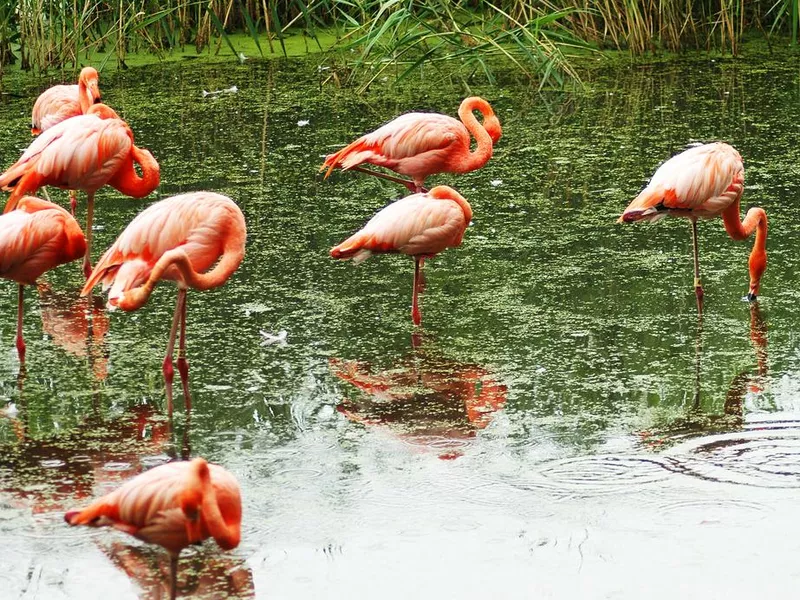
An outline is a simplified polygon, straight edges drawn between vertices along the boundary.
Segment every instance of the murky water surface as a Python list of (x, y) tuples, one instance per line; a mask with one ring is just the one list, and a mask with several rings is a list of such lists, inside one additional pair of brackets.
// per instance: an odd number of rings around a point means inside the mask
[[(149, 67), (103, 78), (104, 97), (132, 124), (139, 145), (149, 148), (162, 164), (161, 196), (208, 188), (237, 199), (249, 226), (247, 257), (237, 274), (220, 290), (189, 294), (189, 353), (194, 409), (189, 420), (179, 405), (173, 429), (166, 420), (161, 365), (176, 292), (164, 284), (136, 314), (107, 313), (75, 298), (81, 283), (78, 263), (60, 268), (26, 296), (27, 372), (20, 374), (13, 343), (16, 288), (8, 281), (0, 293), (0, 410), (0, 596), (12, 598), (163, 598), (167, 555), (116, 532), (70, 529), (61, 521), (64, 510), (82, 504), (144, 469), (181, 456), (204, 456), (229, 468), (241, 481), (245, 506), (243, 540), (238, 550), (224, 554), (210, 544), (185, 553), (180, 578), (182, 593), (195, 598), (561, 598), (794, 597), (800, 577), (800, 340), (800, 272), (796, 271), (799, 133), (793, 116), (800, 112), (797, 66), (791, 59), (743, 62), (699, 60), (666, 66), (610, 68), (593, 76), (588, 93), (541, 95), (519, 85), (472, 89), (492, 101), (505, 129), (494, 158), (478, 173), (435, 178), (456, 187), (472, 204), (476, 216), (462, 246), (427, 263), (423, 330), (413, 337), (409, 313), (412, 261), (400, 256), (376, 257), (357, 267), (331, 261), (326, 252), (403, 191), (390, 183), (338, 172), (325, 182), (315, 173), (323, 155), (407, 109), (455, 113), (464, 92), (434, 78), (402, 92), (375, 90), (363, 97), (320, 84), (314, 63)], [(699, 323), (693, 297), (689, 226), (678, 219), (649, 226), (617, 226), (613, 221), (661, 161), (691, 141), (728, 140), (742, 152), (746, 167), (745, 205), (760, 204), (770, 216), (769, 263), (758, 306), (739, 301), (747, 288), (747, 244), (728, 240), (719, 221), (701, 224), (701, 262), (707, 297), (704, 321)], [(1, 97), (0, 160), (7, 167), (30, 141), (27, 128), (35, 87)], [(105, 189), (98, 193), (96, 255), (146, 204)], [(236, 85), (239, 93), (203, 97), (203, 93)], [(285, 343), (264, 337), (286, 330)]]

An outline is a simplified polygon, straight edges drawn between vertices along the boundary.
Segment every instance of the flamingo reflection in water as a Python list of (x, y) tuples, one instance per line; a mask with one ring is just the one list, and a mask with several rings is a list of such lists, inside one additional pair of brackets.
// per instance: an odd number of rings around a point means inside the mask
[[(251, 599), (256, 597), (252, 571), (242, 558), (228, 554), (222, 555), (216, 552), (209, 552), (201, 549), (196, 552), (182, 556), (183, 567), (178, 580), (178, 592), (182, 597), (201, 598)], [(136, 584), (140, 600), (161, 600), (169, 597), (169, 573), (161, 551), (155, 548), (138, 545), (134, 546), (117, 541), (102, 541), (97, 543), (104, 554)]]
[(695, 368), (693, 401), (688, 413), (668, 424), (639, 432), (640, 437), (645, 445), (652, 449), (659, 449), (679, 437), (714, 431), (728, 431), (740, 428), (744, 423), (744, 404), (749, 395), (762, 394), (767, 384), (768, 368), (767, 341), (767, 326), (757, 301), (749, 304), (750, 315), (749, 332), (750, 341), (755, 352), (757, 368), (744, 370), (733, 377), (726, 393), (722, 414), (715, 415), (703, 413), (701, 409), (701, 393), (702, 385), (701, 368), (703, 324), (702, 314), (698, 316), (697, 331), (695, 345)]
[(47, 282), (39, 282), (37, 286), (43, 330), (55, 344), (63, 349), (69, 354), (82, 359), (88, 359), (95, 381), (105, 381), (108, 374), (108, 350), (104, 341), (109, 329), (109, 320), (101, 297), (82, 297), (62, 291), (55, 291)]
[(12, 420), (17, 443), (5, 444), (0, 459), (0, 497), (9, 498), (12, 506), (38, 514), (65, 510), (76, 502), (88, 499), (114, 488), (124, 481), (144, 470), (146, 463), (168, 460), (172, 447), (169, 425), (151, 405), (142, 404), (134, 407), (113, 421), (102, 421), (96, 416), (89, 417), (75, 431), (54, 437), (38, 438), (30, 435), (25, 422), (26, 410), (24, 406)]
[(350, 420), (372, 427), (380, 427), (394, 435), (415, 445), (438, 452), (441, 459), (454, 459), (462, 455), (463, 446), (491, 422), (496, 412), (504, 407), (507, 399), (507, 387), (488, 370), (478, 365), (458, 362), (437, 355), (425, 348), (419, 348), (418, 338), (414, 336), (414, 351), (390, 369), (376, 372), (369, 363), (354, 360), (330, 359), (329, 366), (332, 373), (341, 380), (353, 385), (366, 394), (360, 400), (346, 399), (336, 409)]

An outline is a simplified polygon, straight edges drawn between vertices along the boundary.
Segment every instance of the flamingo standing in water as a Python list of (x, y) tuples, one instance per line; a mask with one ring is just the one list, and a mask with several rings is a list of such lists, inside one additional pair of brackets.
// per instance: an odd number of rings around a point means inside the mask
[[(494, 143), (502, 136), (501, 126), (489, 103), (480, 97), (467, 97), (461, 104), (458, 112), (461, 122), (449, 116), (436, 113), (409, 113), (400, 116), (371, 133), (363, 136), (337, 152), (328, 156), (320, 170), (327, 169), (326, 179), (337, 165), (344, 170), (356, 170), (387, 179), (406, 186), (411, 192), (424, 192), (424, 180), (430, 175), (443, 172), (464, 173), (480, 168), (492, 157)], [(405, 180), (359, 167), (364, 162), (388, 168), (398, 173), (410, 176), (412, 181)], [(475, 152), (470, 151), (470, 134), (476, 138), (477, 146)], [(479, 123), (474, 114), (473, 110), (479, 110), (483, 116), (483, 124)]]
[(177, 563), (180, 552), (188, 545), (200, 542), (211, 537), (226, 551), (239, 545), (242, 509), (240, 489), (235, 477), (221, 466), (209, 464), (201, 457), (190, 461), (172, 462), (152, 468), (124, 484), (119, 488), (97, 500), (83, 510), (71, 510), (64, 515), (68, 525), (111, 526), (148, 543), (159, 544), (170, 553), (171, 599), (176, 598), (177, 582)]
[(0, 277), (16, 281), (19, 285), (16, 345), (21, 363), (24, 363), (26, 349), (22, 332), (24, 285), (33, 285), (43, 273), (57, 266), (80, 258), (86, 251), (86, 241), (78, 223), (66, 210), (48, 201), (26, 195), (18, 201), (15, 209), (0, 216)]
[(360, 263), (374, 253), (400, 253), (413, 256), (415, 263), (412, 304), (412, 319), (415, 325), (421, 325), (421, 316), (418, 300), (422, 260), (426, 258), (431, 258), (449, 247), (456, 247), (461, 244), (464, 233), (472, 218), (472, 210), (468, 202), (458, 192), (447, 186), (436, 186), (426, 193), (412, 194), (389, 205), (376, 214), (361, 230), (330, 250), (330, 255), (336, 259), (353, 259), (355, 263)]
[(693, 147), (669, 159), (659, 167), (646, 188), (633, 200), (620, 217), (618, 222), (655, 221), (668, 215), (687, 218), (691, 221), (694, 263), (694, 282), (698, 306), (702, 308), (703, 290), (700, 279), (697, 231), (697, 220), (713, 218), (722, 214), (724, 229), (733, 240), (744, 240), (756, 231), (755, 242), (749, 258), (750, 288), (743, 300), (754, 302), (759, 292), (761, 279), (767, 263), (766, 245), (767, 231), (767, 216), (763, 209), (755, 207), (749, 209), (744, 220), (740, 222), (740, 201), (744, 184), (744, 169), (741, 157), (733, 147), (725, 143), (716, 142)]
[(33, 135), (38, 135), (53, 126), (69, 118), (87, 113), (91, 105), (101, 102), (101, 94), (99, 88), (99, 74), (93, 67), (84, 67), (80, 73), (77, 85), (59, 85), (53, 86), (44, 91), (37, 99), (33, 107), (31, 131)]
[[(158, 186), (160, 179), (160, 167), (149, 151), (135, 147), (132, 130), (111, 108), (103, 104), (95, 104), (89, 108), (87, 114), (70, 118), (50, 128), (34, 140), (19, 160), (0, 176), (0, 188), (13, 191), (3, 212), (14, 209), (19, 198), (28, 193), (33, 193), (44, 185), (54, 185), (61, 188), (86, 191), (87, 195), (86, 253), (84, 259), (84, 273), (88, 277), (91, 271), (90, 259), (95, 191), (107, 183), (127, 196), (144, 198)], [(142, 176), (137, 175), (133, 162), (140, 164)]]
[(186, 297), (187, 288), (206, 290), (222, 285), (238, 267), (244, 257), (246, 230), (244, 217), (240, 209), (230, 198), (211, 192), (194, 192), (168, 198), (152, 205), (139, 214), (126, 228), (98, 262), (80, 294), (86, 296), (96, 284), (103, 281), (104, 290), (110, 288), (107, 307), (133, 311), (144, 305), (160, 279), (174, 280), (178, 286), (178, 296), (163, 368), (170, 417), (173, 409), (172, 384), (174, 373), (172, 360), (177, 328), (180, 323), (180, 339), (177, 363), (182, 382), (186, 409), (192, 408), (188, 388), (188, 364), (185, 353)]

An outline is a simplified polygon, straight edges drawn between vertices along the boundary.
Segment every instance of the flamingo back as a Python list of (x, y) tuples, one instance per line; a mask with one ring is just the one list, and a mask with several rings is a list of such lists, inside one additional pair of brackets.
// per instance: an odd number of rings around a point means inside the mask
[(658, 168), (648, 185), (624, 211), (619, 221), (656, 220), (666, 215), (665, 209), (674, 211), (678, 214), (691, 215), (698, 218), (710, 218), (718, 215), (742, 195), (744, 180), (744, 171), (741, 155), (728, 144), (718, 142), (693, 147), (669, 159)]
[[(223, 253), (229, 234), (245, 230), (244, 218), (240, 209), (230, 198), (211, 192), (193, 192), (168, 198), (152, 205), (140, 213), (125, 229), (96, 265), (92, 275), (84, 287), (84, 294), (101, 280), (105, 290), (110, 286), (109, 307), (126, 291), (134, 288), (146, 281), (157, 261), (168, 251), (180, 248), (187, 254), (195, 271), (204, 272), (214, 265)], [(171, 266), (162, 277), (185, 284), (179, 271)]]
[(432, 256), (448, 248), (460, 245), (465, 231), (472, 217), (471, 208), (465, 199), (454, 190), (446, 186), (437, 186), (428, 192), (410, 195), (391, 204), (378, 213), (358, 232), (330, 251), (331, 257), (339, 259), (353, 258), (356, 263), (363, 261), (372, 253), (400, 253), (416, 256)]
[(32, 197), (24, 197), (19, 203), (17, 209), (0, 216), (0, 276), (25, 284), (33, 284), (37, 278), (47, 271), (57, 266), (82, 257), (86, 249), (85, 239), (80, 227), (73, 217), (64, 209), (47, 201)]
[(59, 85), (51, 87), (40, 94), (35, 103), (32, 112), (32, 134), (37, 135), (59, 123), (69, 118), (83, 114), (82, 113), (79, 97), (79, 85)]

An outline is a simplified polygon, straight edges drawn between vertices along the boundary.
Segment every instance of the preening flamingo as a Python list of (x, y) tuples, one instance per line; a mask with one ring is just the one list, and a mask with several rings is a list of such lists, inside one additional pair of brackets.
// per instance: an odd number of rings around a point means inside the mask
[(152, 205), (140, 213), (126, 228), (98, 262), (80, 294), (87, 295), (96, 284), (102, 281), (104, 291), (110, 288), (107, 307), (132, 311), (144, 306), (159, 279), (174, 280), (178, 286), (178, 296), (163, 368), (169, 411), (172, 416), (172, 383), (174, 375), (172, 360), (177, 328), (180, 323), (180, 339), (177, 363), (182, 382), (187, 411), (191, 406), (188, 385), (188, 365), (185, 352), (186, 292), (189, 287), (201, 290), (214, 288), (223, 284), (238, 267), (244, 257), (246, 230), (244, 217), (240, 209), (230, 198), (211, 192), (193, 192), (168, 198)]
[(629, 204), (617, 222), (630, 222), (642, 220), (655, 221), (668, 215), (687, 218), (691, 222), (693, 246), (695, 285), (698, 307), (702, 306), (703, 290), (700, 279), (697, 231), (697, 220), (713, 218), (722, 214), (724, 229), (733, 240), (744, 240), (755, 231), (757, 236), (749, 258), (750, 288), (743, 300), (755, 301), (759, 292), (761, 279), (767, 263), (766, 245), (767, 231), (767, 216), (763, 209), (755, 207), (749, 209), (744, 220), (740, 222), (740, 201), (744, 184), (744, 169), (741, 157), (733, 147), (725, 143), (716, 142), (693, 147), (669, 159), (659, 167), (647, 187)]
[[(328, 156), (320, 170), (327, 169), (326, 179), (337, 165), (344, 170), (355, 170), (378, 176), (404, 185), (412, 192), (424, 192), (424, 180), (430, 175), (443, 172), (464, 173), (480, 168), (491, 158), (494, 144), (503, 135), (499, 121), (488, 102), (479, 97), (467, 97), (461, 104), (458, 112), (461, 122), (449, 116), (436, 113), (409, 113), (400, 116), (371, 133), (364, 135), (341, 150)], [(371, 163), (411, 177), (413, 181), (404, 180), (359, 167), (362, 163)], [(476, 138), (477, 146), (475, 152), (470, 151), (470, 134)], [(483, 124), (479, 123), (474, 114), (475, 109), (483, 114)]]
[(146, 542), (160, 545), (169, 552), (171, 561), (171, 598), (175, 599), (177, 586), (177, 558), (184, 547), (211, 538), (226, 551), (239, 545), (242, 508), (239, 485), (234, 476), (220, 465), (208, 464), (202, 457), (189, 461), (173, 462), (158, 466), (141, 474), (82, 510), (71, 510), (64, 515), (69, 525), (111, 526)]
[(80, 258), (86, 251), (86, 241), (78, 223), (66, 210), (50, 202), (35, 197), (25, 196), (18, 201), (15, 209), (0, 216), (0, 277), (15, 281), (19, 284), (16, 344), (21, 364), (25, 358), (25, 345), (22, 332), (23, 306), (23, 286), (34, 284), (43, 273), (57, 266)]
[(77, 85), (59, 85), (53, 86), (44, 91), (37, 99), (33, 107), (31, 133), (37, 135), (53, 126), (69, 118), (87, 113), (91, 105), (101, 102), (101, 94), (99, 88), (99, 74), (93, 67), (84, 67), (80, 73)]
[[(86, 191), (87, 197), (86, 254), (84, 258), (84, 272), (88, 278), (91, 268), (90, 261), (95, 191), (107, 183), (126, 195), (138, 198), (146, 196), (158, 186), (160, 179), (159, 165), (149, 151), (135, 147), (132, 130), (112, 109), (102, 103), (89, 107), (87, 114), (70, 118), (50, 128), (34, 140), (19, 160), (0, 176), (0, 188), (13, 191), (6, 204), (4, 213), (14, 209), (19, 198), (28, 193), (33, 193), (44, 185), (54, 185), (61, 188)], [(142, 176), (137, 175), (133, 162), (140, 164)]]
[(355, 263), (360, 263), (374, 253), (400, 253), (413, 256), (415, 263), (412, 304), (412, 319), (415, 325), (421, 325), (421, 317), (418, 300), (421, 264), (423, 259), (432, 257), (449, 247), (456, 247), (461, 244), (464, 233), (472, 218), (472, 210), (468, 202), (458, 192), (447, 186), (438, 186), (425, 193), (417, 193), (398, 200), (378, 212), (362, 229), (340, 244), (331, 249), (330, 254), (335, 259), (353, 259)]

